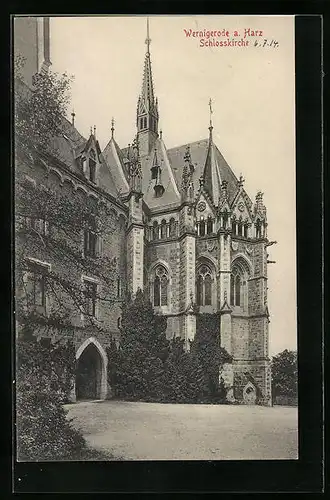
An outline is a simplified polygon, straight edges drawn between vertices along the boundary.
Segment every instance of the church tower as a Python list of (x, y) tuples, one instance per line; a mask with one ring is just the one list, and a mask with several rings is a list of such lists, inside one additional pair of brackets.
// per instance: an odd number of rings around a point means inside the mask
[(141, 93), (138, 99), (137, 110), (137, 124), (138, 138), (141, 156), (145, 156), (149, 154), (154, 147), (155, 142), (158, 136), (158, 122), (159, 118), (158, 111), (158, 102), (154, 95), (151, 64), (150, 47), (151, 40), (149, 36), (149, 21), (147, 18), (147, 37), (145, 41), (147, 48), (145, 56), (143, 76), (142, 89)]

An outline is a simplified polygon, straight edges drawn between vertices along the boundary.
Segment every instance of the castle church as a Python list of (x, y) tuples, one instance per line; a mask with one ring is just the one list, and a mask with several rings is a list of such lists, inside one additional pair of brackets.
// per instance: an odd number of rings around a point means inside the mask
[[(238, 179), (213, 140), (212, 104), (210, 100), (210, 119), (206, 137), (168, 150), (159, 127), (159, 112), (154, 83), (158, 78), (152, 72), (149, 29), (148, 25), (140, 94), (137, 88), (136, 134), (128, 148), (117, 144), (113, 123), (108, 143), (102, 152), (92, 129), (89, 138), (84, 138), (75, 128), (74, 121), (63, 120), (63, 137), (57, 138), (61, 154), (59, 159), (44, 166), (45, 172), (38, 172), (39, 166), (29, 167), (28, 175), (37, 179), (46, 176), (61, 190), (65, 184), (74, 193), (80, 190), (89, 195), (105, 199), (113, 206), (119, 228), (103, 242), (103, 251), (110, 249), (117, 258), (121, 280), (118, 286), (134, 294), (140, 288), (148, 291), (155, 312), (167, 317), (167, 337), (179, 336), (184, 339), (187, 350), (196, 333), (196, 316), (208, 313), (218, 313), (219, 321), (218, 329), (221, 344), (234, 359), (225, 365), (221, 373), (228, 391), (227, 398), (247, 403), (271, 404), (271, 379), (268, 349), (269, 331), (269, 315), (267, 301), (267, 248), (270, 243), (267, 237), (267, 216), (262, 193), (258, 192), (253, 201), (246, 192), (242, 175)], [(50, 64), (50, 18), (17, 18), (15, 26), (15, 51), (24, 53), (30, 65), (25, 68), (25, 77), (28, 84), (32, 73), (48, 70)], [(80, 318), (74, 325), (77, 362), (83, 362), (84, 356), (95, 357), (96, 397), (106, 399), (111, 389), (107, 386), (106, 373), (107, 365), (106, 348), (109, 338), (99, 338), (79, 324)], [(94, 309), (99, 316), (107, 318), (110, 333), (118, 336), (120, 324), (120, 303), (109, 311), (106, 304)], [(48, 257), (32, 256), (37, 265), (46, 267)]]

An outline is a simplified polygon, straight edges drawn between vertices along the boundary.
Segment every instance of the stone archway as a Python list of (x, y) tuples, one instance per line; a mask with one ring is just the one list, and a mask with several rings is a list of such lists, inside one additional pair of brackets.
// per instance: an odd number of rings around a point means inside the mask
[(98, 341), (94, 338), (88, 339), (81, 345), (76, 354), (77, 367), (76, 371), (75, 390), (75, 395), (77, 400), (88, 399), (105, 399), (107, 395), (107, 357), (104, 350)]

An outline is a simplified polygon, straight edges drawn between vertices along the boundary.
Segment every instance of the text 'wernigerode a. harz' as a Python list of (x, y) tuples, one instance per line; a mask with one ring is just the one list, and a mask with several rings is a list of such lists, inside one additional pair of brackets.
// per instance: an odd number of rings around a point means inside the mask
[(261, 48), (278, 48), (279, 43), (276, 39), (267, 36), (267, 35), (263, 29), (255, 29), (247, 28), (236, 30), (230, 30), (223, 28), (210, 30), (208, 29), (194, 30), (190, 28), (182, 30), (186, 38), (195, 39), (199, 39), (199, 47), (218, 47), (222, 48), (229, 47), (252, 47), (250, 46)]

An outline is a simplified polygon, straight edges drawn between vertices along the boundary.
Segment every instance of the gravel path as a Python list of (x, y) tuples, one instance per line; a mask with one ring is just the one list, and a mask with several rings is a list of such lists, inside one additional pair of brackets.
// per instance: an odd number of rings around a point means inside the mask
[(109, 401), (89, 401), (66, 405), (69, 418), (73, 418), (73, 425), (82, 431), (89, 445), (102, 451), (106, 451), (125, 460), (220, 460), (253, 459), (298, 459), (297, 408), (283, 407), (238, 406), (224, 405), (198, 405), (141, 403)]

